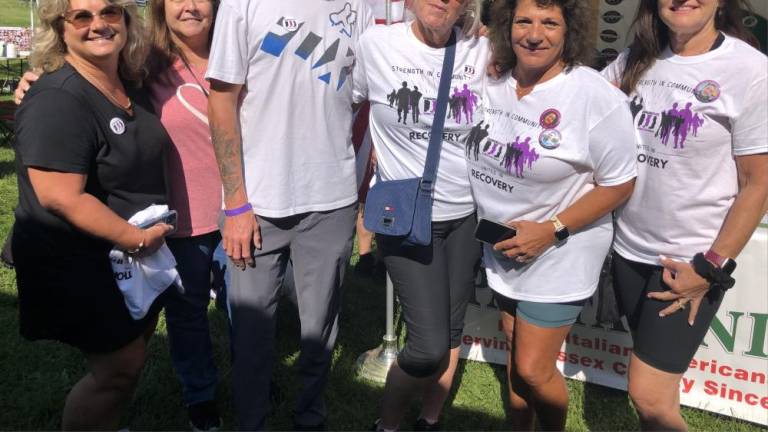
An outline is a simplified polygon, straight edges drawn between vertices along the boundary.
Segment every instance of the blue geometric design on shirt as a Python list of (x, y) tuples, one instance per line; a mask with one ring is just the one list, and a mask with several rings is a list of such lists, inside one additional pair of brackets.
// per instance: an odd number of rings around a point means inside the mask
[(325, 52), (322, 56), (312, 67), (313, 70), (328, 63), (334, 60), (336, 57), (340, 42), (340, 39), (337, 39)]
[(318, 79), (322, 80), (323, 81), (327, 84), (330, 84), (331, 73), (329, 72), (325, 74), (318, 77)]
[(337, 91), (341, 89), (350, 74), (351, 74), (352, 70), (352, 66), (350, 65), (351, 66), (346, 66), (341, 69), (339, 80), (337, 86)]
[(308, 58), (323, 38), (311, 32), (305, 37), (300, 46), (296, 49), (295, 54), (304, 60)]
[[(261, 46), (261, 50), (278, 58), (289, 42), (298, 32), (305, 23), (301, 23), (295, 30), (282, 35), (278, 35), (272, 32), (269, 32), (264, 39)], [(278, 21), (278, 25), (282, 25), (283, 17)]]
[(347, 54), (346, 52), (346, 57), (350, 57), (354, 56), (354, 51), (350, 48), (352, 47), (348, 47)]

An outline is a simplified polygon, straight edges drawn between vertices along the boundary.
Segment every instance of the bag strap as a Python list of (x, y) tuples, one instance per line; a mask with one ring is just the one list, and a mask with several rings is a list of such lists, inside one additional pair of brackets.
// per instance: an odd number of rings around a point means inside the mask
[(453, 29), (446, 45), (441, 75), (438, 90), (438, 95), (431, 131), (428, 149), (420, 189), (431, 194), (436, 177), (442, 142), (442, 136), (448, 103), (448, 99), (454, 64), (456, 44), (456, 36)]

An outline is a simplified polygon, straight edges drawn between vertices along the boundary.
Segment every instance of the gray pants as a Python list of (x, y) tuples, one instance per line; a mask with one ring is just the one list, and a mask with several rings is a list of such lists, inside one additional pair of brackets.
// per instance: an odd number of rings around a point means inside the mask
[(244, 272), (232, 267), (228, 292), (231, 328), (233, 401), (239, 428), (243, 430), (262, 430), (270, 407), (270, 383), (274, 358), (276, 311), (289, 257), (292, 261), (299, 315), (301, 323), (301, 353), (298, 360), (299, 371), (303, 387), (294, 409), (294, 423), (301, 425), (315, 425), (325, 421), (326, 415), (323, 392), (329, 373), (334, 345), (338, 330), (338, 315), (341, 297), (340, 289), (351, 252), (357, 205), (352, 205), (332, 211), (307, 213), (283, 218), (257, 218), (261, 229), (262, 249), (255, 251), (255, 268), (248, 267)]

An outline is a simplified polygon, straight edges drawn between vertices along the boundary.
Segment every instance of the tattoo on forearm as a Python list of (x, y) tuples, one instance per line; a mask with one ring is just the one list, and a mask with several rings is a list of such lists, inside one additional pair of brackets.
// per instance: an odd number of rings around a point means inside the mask
[(241, 166), (241, 152), (239, 139), (237, 139), (225, 129), (211, 123), (211, 135), (216, 158), (219, 167), (225, 198), (229, 198), (242, 189), (243, 185)]

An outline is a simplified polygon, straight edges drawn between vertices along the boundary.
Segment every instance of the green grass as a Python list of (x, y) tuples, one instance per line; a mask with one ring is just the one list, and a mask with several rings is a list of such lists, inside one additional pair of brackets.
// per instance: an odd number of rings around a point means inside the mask
[(0, 11), (3, 11), (0, 15), (0, 26), (23, 27), (27, 27), (30, 25), (29, 12), (29, 4), (27, 1), (17, 0), (0, 0)]
[[(0, 272), (0, 417), (0, 430), (52, 430), (60, 428), (60, 415), (64, 399), (71, 386), (85, 373), (84, 362), (76, 350), (55, 342), (27, 342), (18, 336), (17, 299), (13, 272), (3, 268)], [(382, 285), (350, 275), (346, 281), (340, 335), (334, 355), (334, 365), (326, 393), (330, 415), (328, 424), (332, 430), (365, 430), (377, 416), (377, 406), (381, 396), (381, 387), (355, 376), (354, 363), (359, 354), (379, 344), (383, 333), (384, 289)], [(151, 340), (147, 365), (137, 394), (124, 423), (134, 430), (184, 430), (189, 428), (180, 397), (180, 387), (172, 371), (164, 322), (160, 321), (156, 336)], [(444, 413), (443, 422), (451, 430), (508, 430), (504, 406), (504, 372), (502, 367), (477, 362), (461, 361), (457, 376), (457, 383)], [(571, 400), (567, 431), (604, 430), (636, 430), (639, 424), (624, 392), (568, 380)], [(298, 352), (298, 322), (295, 310), (290, 304), (283, 304), (279, 311), (278, 360), (273, 375), (283, 396), (268, 424), (271, 430), (290, 429), (292, 402), (299, 386), (294, 365)], [(230, 372), (225, 314), (211, 306), (209, 314), (212, 324), (216, 362), (219, 366), (221, 379), (218, 395), (227, 430), (234, 426), (229, 392)], [(12, 209), (16, 202), (16, 178), (13, 172), (13, 153), (8, 147), (0, 147), (0, 238), (4, 238), (12, 222)], [(760, 431), (758, 426), (692, 409), (684, 409), (683, 413), (692, 430)], [(403, 425), (409, 425), (417, 414), (414, 406)]]

